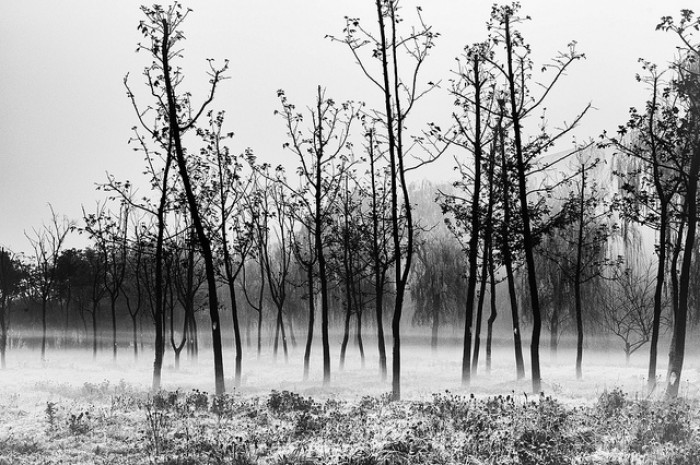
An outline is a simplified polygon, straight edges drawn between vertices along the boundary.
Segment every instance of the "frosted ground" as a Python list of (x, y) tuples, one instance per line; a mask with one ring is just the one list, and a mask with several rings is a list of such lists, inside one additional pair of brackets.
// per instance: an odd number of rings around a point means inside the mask
[[(149, 396), (153, 353), (145, 352), (136, 363), (130, 350), (122, 349), (115, 364), (106, 350), (93, 362), (91, 352), (51, 350), (42, 364), (38, 351), (23, 349), (8, 352), (8, 367), (0, 377), (0, 464), (129, 464), (154, 463), (181, 464), (219, 463), (244, 464), (496, 463), (547, 464), (569, 463), (572, 457), (584, 456), (589, 464), (694, 463), (700, 459), (698, 403), (700, 384), (698, 357), (688, 358), (681, 388), (682, 404), (646, 403), (646, 398), (661, 399), (663, 390), (645, 395), (646, 352), (633, 356), (628, 366), (620, 349), (584, 353), (584, 380), (574, 380), (574, 351), (560, 349), (556, 362), (543, 350), (542, 359), (543, 391), (553, 399), (531, 395), (530, 379), (515, 381), (512, 347), (494, 349), (492, 371), (487, 375), (482, 364), (469, 389), (461, 386), (461, 352), (458, 346), (433, 351), (425, 345), (406, 344), (403, 348), (402, 404), (390, 404), (381, 398), (391, 386), (379, 380), (374, 346), (367, 340), (365, 368), (360, 362), (356, 347), (350, 345), (344, 371), (338, 369), (338, 349), (334, 347), (332, 384), (322, 388), (320, 349), (316, 346), (309, 381), (302, 381), (302, 347), (292, 349), (287, 364), (281, 351), (277, 361), (267, 352), (258, 360), (254, 355), (245, 357), (241, 387), (234, 388), (232, 378), (226, 378), (229, 395), (218, 400), (197, 392), (213, 392), (213, 368), (210, 352), (203, 350), (196, 365), (183, 358), (180, 369), (175, 371), (172, 353), (167, 352), (163, 372), (163, 389), (180, 393)], [(227, 373), (232, 373), (233, 350), (225, 352)], [(660, 373), (664, 373), (665, 363), (661, 360)]]

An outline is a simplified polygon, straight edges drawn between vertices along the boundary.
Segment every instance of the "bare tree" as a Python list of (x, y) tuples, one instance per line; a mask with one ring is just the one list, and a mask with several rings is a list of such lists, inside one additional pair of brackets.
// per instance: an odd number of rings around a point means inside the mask
[(313, 329), (313, 274), (312, 270), (317, 264), (321, 303), (323, 362), (323, 384), (330, 383), (330, 351), (328, 327), (329, 321), (329, 307), (325, 239), (328, 210), (334, 202), (339, 190), (338, 171), (333, 169), (343, 150), (347, 150), (351, 125), (356, 116), (356, 111), (349, 101), (338, 106), (333, 99), (326, 97), (325, 91), (318, 85), (315, 106), (308, 108), (308, 119), (311, 127), (301, 128), (305, 118), (287, 98), (283, 90), (278, 90), (281, 107), (276, 113), (283, 117), (289, 141), (283, 145), (297, 156), (299, 163), (297, 172), (301, 180), (299, 188), (288, 187), (298, 205), (298, 218), (313, 235), (313, 254), (305, 261), (309, 279), (309, 306), (310, 312), (308, 337), (306, 347), (304, 372), (307, 377)]
[(517, 193), (523, 240), (522, 245), (524, 251), (533, 320), (533, 325), (530, 350), (533, 392), (539, 392), (541, 385), (539, 350), (541, 326), (541, 314), (534, 255), (534, 250), (537, 240), (533, 230), (532, 212), (529, 205), (529, 195), (528, 178), (534, 173), (543, 171), (555, 163), (548, 163), (544, 166), (536, 164), (537, 157), (546, 151), (573, 128), (590, 108), (590, 104), (569, 123), (552, 135), (546, 133), (544, 128), (540, 128), (542, 133), (528, 143), (524, 133), (524, 123), (544, 102), (556, 84), (574, 62), (585, 57), (575, 48), (576, 42), (570, 43), (567, 51), (561, 53), (549, 64), (542, 68), (553, 73), (552, 79), (544, 83), (539, 83), (542, 90), (538, 96), (531, 94), (531, 87), (534, 64), (530, 56), (531, 50), (516, 27), (526, 19), (518, 15), (519, 4), (515, 3), (509, 6), (494, 6), (488, 26), (495, 46), (501, 47), (504, 54), (503, 61), (498, 61), (496, 55), (487, 58), (504, 81), (504, 90), (507, 102), (503, 116), (508, 121), (513, 133), (513, 139)]
[(114, 214), (106, 209), (106, 204), (98, 204), (97, 212), (88, 214), (83, 207), (83, 216), (85, 223), (84, 229), (94, 241), (96, 247), (100, 252), (104, 261), (103, 277), (106, 290), (109, 296), (112, 324), (112, 346), (113, 360), (116, 361), (118, 345), (117, 338), (117, 301), (122, 293), (124, 281), (126, 276), (128, 244), (127, 239), (129, 211), (129, 202), (121, 202), (118, 214)]
[(651, 267), (646, 270), (626, 269), (612, 280), (607, 281), (602, 290), (604, 307), (602, 314), (604, 326), (622, 341), (627, 363), (629, 363), (630, 356), (650, 341), (653, 323), (655, 302), (654, 289), (656, 281)]
[[(401, 23), (399, 0), (375, 0), (378, 32), (371, 32), (363, 27), (358, 18), (347, 18), (343, 37), (335, 39), (347, 45), (364, 74), (379, 91), (384, 101), (383, 109), (374, 111), (377, 122), (381, 121), (389, 156), (391, 212), (391, 225), (395, 265), (396, 296), (392, 321), (393, 348), (392, 353), (392, 398), (400, 400), (401, 348), (400, 326), (406, 289), (413, 257), (415, 227), (406, 176), (407, 172), (433, 160), (434, 156), (409, 167), (408, 160), (412, 146), (406, 134), (406, 121), (415, 105), (435, 84), (429, 83), (427, 89), (419, 87), (419, 78), (421, 70), (438, 34), (423, 21), (421, 7), (417, 8), (418, 24), (403, 36), (398, 30)], [(405, 54), (412, 65), (399, 65), (399, 55)], [(374, 73), (370, 68), (370, 60), (379, 61), (379, 71)], [(370, 59), (361, 57), (361, 50), (370, 50)], [(406, 216), (402, 227), (401, 216)]]
[(0, 368), (4, 370), (6, 367), (6, 355), (8, 332), (8, 324), (9, 314), (13, 301), (20, 296), (24, 271), (20, 261), (16, 255), (10, 251), (4, 248), (0, 248)]
[(142, 7), (142, 11), (146, 18), (139, 25), (139, 30), (149, 42), (139, 45), (138, 49), (147, 52), (153, 60), (151, 65), (143, 71), (149, 90), (155, 101), (153, 108), (157, 116), (155, 127), (144, 121), (146, 112), (139, 110), (133, 98), (133, 92), (129, 91), (142, 127), (162, 146), (167, 138), (168, 157), (172, 157), (178, 169), (179, 176), (204, 260), (206, 268), (214, 359), (215, 389), (217, 394), (221, 394), (225, 391), (220, 319), (215, 266), (210, 238), (206, 233), (201, 212), (195, 194), (195, 188), (188, 164), (187, 152), (182, 139), (186, 132), (195, 127), (199, 118), (213, 100), (215, 92), (228, 66), (228, 61), (219, 69), (209, 60), (210, 89), (205, 101), (196, 109), (192, 106), (190, 94), (179, 90), (184, 78), (183, 70), (175, 65), (176, 60), (182, 56), (182, 51), (178, 47), (185, 36), (180, 28), (191, 10), (183, 11), (182, 6), (176, 3), (166, 9), (156, 5), (152, 8)]
[(33, 250), (33, 266), (30, 276), (30, 284), (34, 290), (34, 294), (41, 303), (42, 317), (41, 361), (45, 361), (47, 337), (47, 307), (56, 283), (56, 272), (58, 259), (68, 233), (73, 229), (74, 223), (65, 218), (61, 219), (49, 203), (51, 215), (50, 225), (45, 225), (40, 229), (33, 229), (32, 234), (25, 234)]

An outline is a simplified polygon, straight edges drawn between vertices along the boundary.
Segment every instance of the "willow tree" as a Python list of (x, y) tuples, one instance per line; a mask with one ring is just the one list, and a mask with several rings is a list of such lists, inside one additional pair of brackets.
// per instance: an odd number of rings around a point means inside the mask
[(627, 123), (618, 129), (618, 136), (610, 139), (610, 143), (618, 152), (616, 171), (620, 192), (617, 197), (616, 204), (624, 220), (632, 221), (658, 231), (656, 278), (655, 283), (653, 321), (651, 329), (647, 387), (650, 391), (655, 387), (658, 344), (664, 299), (663, 291), (666, 280), (669, 250), (672, 246), (669, 239), (675, 216), (681, 216), (674, 211), (682, 189), (682, 169), (679, 165), (678, 155), (686, 150), (679, 150), (677, 142), (678, 113), (674, 109), (676, 96), (668, 93), (669, 83), (664, 81), (664, 73), (655, 65), (643, 60), (642, 65), (644, 76), (638, 75), (638, 80), (648, 85), (651, 94), (642, 112), (632, 107)]

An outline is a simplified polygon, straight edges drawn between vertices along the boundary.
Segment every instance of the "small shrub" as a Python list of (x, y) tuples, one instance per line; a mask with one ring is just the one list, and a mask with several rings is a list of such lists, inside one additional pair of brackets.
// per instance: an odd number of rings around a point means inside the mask
[(318, 410), (318, 406), (314, 402), (312, 398), (305, 398), (295, 393), (286, 390), (281, 392), (272, 390), (267, 402), (268, 409), (272, 412), (277, 414), (293, 412), (309, 412), (312, 410)]
[(220, 395), (214, 396), (212, 400), (210, 409), (219, 419), (226, 418), (231, 418), (237, 411), (233, 396), (225, 393)]
[(91, 429), (90, 414), (86, 411), (77, 414), (71, 413), (67, 419), (69, 432), (73, 435), (83, 435), (88, 433)]
[(620, 388), (616, 388), (611, 391), (605, 390), (599, 397), (596, 406), (596, 410), (604, 419), (609, 419), (618, 415), (627, 404), (626, 394)]
[(49, 428), (51, 429), (55, 428), (57, 422), (58, 408), (56, 403), (54, 402), (47, 401), (45, 411), (45, 417)]
[(194, 390), (186, 395), (185, 402), (188, 407), (196, 411), (207, 411), (209, 407), (209, 397), (207, 393), (201, 392), (198, 390)]

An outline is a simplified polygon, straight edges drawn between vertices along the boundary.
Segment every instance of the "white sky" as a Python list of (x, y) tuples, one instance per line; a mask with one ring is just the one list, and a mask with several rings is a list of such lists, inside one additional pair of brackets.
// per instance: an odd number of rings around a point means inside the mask
[[(95, 191), (95, 183), (104, 181), (106, 170), (124, 179), (139, 179), (142, 167), (141, 158), (127, 144), (136, 121), (121, 80), (128, 71), (133, 90), (145, 97), (140, 72), (150, 61), (146, 55), (133, 53), (141, 37), (136, 28), (142, 16), (137, 2), (129, 0), (96, 1), (92, 0), (4, 0), (0, 5), (0, 244), (17, 251), (30, 249), (23, 232), (39, 226), (49, 217), (48, 201), (59, 213), (78, 220), (83, 203), (89, 211), (102, 194)], [(276, 89), (284, 88), (290, 100), (300, 107), (312, 103), (318, 83), (327, 87), (328, 96), (372, 102), (377, 98), (344, 47), (323, 38), (327, 34), (341, 34), (345, 15), (361, 17), (368, 26), (373, 18), (373, 0), (301, 0), (217, 1), (183, 2), (194, 10), (184, 25), (186, 40), (185, 80), (197, 99), (206, 80), (206, 58), (230, 59), (230, 80), (224, 81), (213, 108), (227, 110), (227, 127), (237, 134), (232, 149), (237, 152), (251, 146), (262, 161), (283, 162), (284, 127), (272, 113), (277, 107)], [(597, 137), (604, 129), (612, 132), (625, 121), (629, 107), (643, 105), (645, 91), (634, 79), (640, 56), (662, 64), (672, 59), (677, 42), (671, 34), (654, 31), (661, 15), (677, 15), (680, 9), (691, 5), (679, 1), (627, 0), (525, 0), (522, 12), (534, 18), (523, 30), (540, 64), (575, 39), (588, 59), (575, 65), (547, 106), (551, 125), (570, 119), (590, 100), (595, 107), (577, 133), (579, 138)], [(424, 81), (448, 79), (455, 58), (465, 45), (487, 38), (485, 25), (493, 1), (438, 0), (418, 2), (404, 1), (406, 23), (414, 20), (412, 5), (422, 4), (424, 17), (442, 35), (423, 74)], [(414, 129), (452, 111), (436, 93), (412, 115)], [(424, 177), (444, 179), (451, 163), (447, 160), (444, 165), (425, 170)]]

